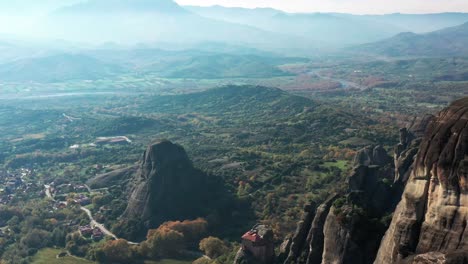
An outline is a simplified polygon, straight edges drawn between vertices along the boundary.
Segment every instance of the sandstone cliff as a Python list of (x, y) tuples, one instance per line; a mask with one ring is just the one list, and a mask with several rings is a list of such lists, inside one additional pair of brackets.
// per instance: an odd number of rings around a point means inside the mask
[(467, 228), (468, 210), (468, 97), (455, 102), (443, 111), (430, 123), (420, 147), (401, 201), (395, 212), (390, 226), (380, 246), (375, 263), (397, 263), (404, 260), (409, 263), (466, 263), (468, 259), (468, 232)]
[(305, 207), (303, 216), (294, 235), (284, 242), (279, 259), (283, 259), (285, 264), (300, 263), (314, 264), (327, 263), (373, 263), (375, 259), (381, 240), (388, 226), (387, 217), (393, 212), (399, 201), (410, 172), (425, 129), (431, 119), (431, 115), (415, 120), (406, 128), (400, 130), (400, 142), (395, 148), (395, 154), (392, 160), (382, 146), (370, 147), (365, 148), (358, 152), (354, 160), (354, 168), (348, 179), (348, 189), (342, 193), (333, 195), (316, 209), (312, 204)]
[(165, 221), (193, 219), (197, 217), (204, 217), (213, 213), (219, 212), (224, 203), (227, 196), (222, 184), (217, 178), (209, 176), (194, 167), (188, 157), (183, 147), (167, 141), (162, 141), (150, 145), (145, 152), (144, 157), (137, 172), (132, 180), (127, 207), (121, 218), (125, 221), (142, 224), (147, 228), (153, 228)]
[(367, 147), (356, 154), (355, 167), (348, 180), (348, 189), (345, 193), (333, 195), (315, 210), (312, 205), (306, 207), (302, 218), (287, 250), (287, 259), (283, 262), (289, 264), (296, 263), (372, 263), (380, 240), (385, 230), (376, 220), (391, 208), (392, 189), (388, 183), (392, 181), (393, 171), (391, 159), (382, 147), (378, 146), (374, 148)]

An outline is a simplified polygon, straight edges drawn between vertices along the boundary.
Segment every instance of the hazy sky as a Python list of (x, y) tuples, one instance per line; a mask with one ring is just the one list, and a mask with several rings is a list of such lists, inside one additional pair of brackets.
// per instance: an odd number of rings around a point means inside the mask
[[(371, 14), (394, 13), (398, 12), (405, 13), (424, 13), (447, 12), (468, 12), (468, 0), (174, 0), (181, 5), (201, 5), (205, 6), (214, 5), (232, 6), (253, 8), (258, 7), (270, 7), (292, 12), (336, 12), (362, 14)], [(17, 13), (45, 13), (60, 6), (72, 4), (83, 0), (0, 0), (0, 13), (6, 14)]]
[(395, 12), (408, 13), (425, 13), (448, 12), (468, 12), (468, 0), (175, 0), (182, 5), (213, 5), (234, 6), (254, 8), (255, 7), (271, 7), (293, 12), (340, 12), (345, 13), (368, 14), (397, 13)]

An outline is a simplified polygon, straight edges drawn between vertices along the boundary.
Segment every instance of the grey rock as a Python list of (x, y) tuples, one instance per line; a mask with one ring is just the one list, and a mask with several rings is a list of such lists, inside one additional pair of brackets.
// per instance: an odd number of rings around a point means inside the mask
[(431, 252), (438, 252), (444, 254), (454, 251), (463, 251), (468, 252), (468, 232), (467, 227), (468, 209), (468, 97), (455, 102), (447, 108), (440, 112), (438, 116), (430, 121), (401, 200), (395, 212), (390, 226), (380, 246), (375, 263), (397, 263), (414, 254), (423, 254)]

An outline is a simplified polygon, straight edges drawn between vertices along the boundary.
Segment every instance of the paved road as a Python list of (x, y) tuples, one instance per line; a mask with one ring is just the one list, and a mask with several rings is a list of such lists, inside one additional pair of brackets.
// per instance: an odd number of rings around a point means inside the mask
[[(91, 227), (96, 227), (100, 229), (105, 235), (112, 237), (115, 239), (118, 239), (116, 235), (109, 231), (103, 224), (99, 223), (94, 219), (90, 210), (84, 207), (80, 206), (80, 209), (85, 212), (90, 220), (90, 223)], [(44, 185), (45, 189), (46, 196), (54, 201), (56, 201), (52, 194), (50, 189), (51, 189), (50, 185)], [(136, 244), (138, 243), (129, 242), (129, 244)], [(88, 186), (86, 184), (86, 187), (90, 190)]]
[(86, 208), (81, 206), (80, 209), (85, 212), (90, 220), (91, 224), (90, 222), (91, 227), (96, 227), (100, 229), (101, 231), (102, 232), (108, 236), (115, 238), (113, 239), (118, 239), (117, 236), (107, 229), (103, 224), (99, 223), (94, 219), (90, 210)]
[[(99, 228), (104, 234), (113, 238), (117, 240), (118, 238), (117, 236), (110, 231), (102, 224), (96, 221), (93, 216), (91, 211), (88, 209), (80, 205), (80, 209), (85, 212), (90, 220), (90, 226), (94, 228), (95, 227)], [(48, 197), (53, 200), (56, 201), (54, 197), (52, 195), (50, 189), (52, 188), (48, 185), (44, 185), (46, 192), (47, 197)], [(187, 251), (195, 255), (198, 257), (203, 257), (210, 260), (212, 259), (205, 255), (195, 251)], [(130, 245), (139, 245), (139, 243), (135, 242), (128, 241), (126, 242)], [(91, 190), (86, 184), (85, 186), (89, 189), (87, 190), (91, 191)]]

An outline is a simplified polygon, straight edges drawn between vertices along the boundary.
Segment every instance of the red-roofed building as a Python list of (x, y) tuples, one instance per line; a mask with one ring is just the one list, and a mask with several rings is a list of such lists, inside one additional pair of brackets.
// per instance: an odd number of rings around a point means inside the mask
[(256, 225), (249, 231), (242, 236), (242, 246), (243, 250), (248, 252), (257, 260), (262, 263), (272, 263), (275, 255), (274, 252), (273, 236), (273, 232), (268, 228), (264, 225)]
[(257, 233), (252, 231), (249, 231), (243, 235), (242, 238), (244, 240), (246, 240), (255, 244), (255, 243), (258, 244), (262, 242), (263, 240)]

